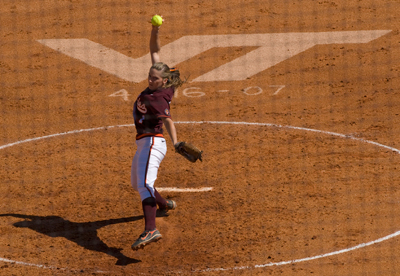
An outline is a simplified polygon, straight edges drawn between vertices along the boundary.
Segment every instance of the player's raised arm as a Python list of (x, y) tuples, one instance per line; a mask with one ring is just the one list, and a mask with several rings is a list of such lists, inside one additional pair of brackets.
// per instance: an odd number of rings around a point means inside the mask
[[(153, 22), (154, 17), (153, 16), (152, 23), (152, 27), (150, 41), (150, 52), (152, 63), (153, 64), (157, 62), (160, 62), (160, 58), (159, 53), (160, 51), (159, 32), (160, 25), (162, 24), (163, 20), (159, 15), (158, 18), (162, 22)], [(155, 18), (157, 16), (156, 14)]]

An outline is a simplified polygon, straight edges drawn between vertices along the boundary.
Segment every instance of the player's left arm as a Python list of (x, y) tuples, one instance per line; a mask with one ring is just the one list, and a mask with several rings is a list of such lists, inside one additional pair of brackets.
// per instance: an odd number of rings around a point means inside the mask
[(176, 145), (178, 141), (177, 138), (177, 134), (176, 129), (174, 123), (172, 119), (168, 117), (162, 117), (162, 120), (165, 127), (169, 135), (174, 146)]
[(152, 65), (157, 62), (160, 62), (160, 57), (159, 53), (161, 48), (160, 46), (159, 35), (159, 26), (152, 26), (150, 41), (150, 52), (152, 63)]

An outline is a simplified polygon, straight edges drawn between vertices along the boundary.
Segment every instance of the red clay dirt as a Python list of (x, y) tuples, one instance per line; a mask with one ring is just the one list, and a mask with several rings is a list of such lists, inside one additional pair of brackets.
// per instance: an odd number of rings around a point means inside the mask
[[(398, 32), (400, 1), (191, 1), (37, 1), (4, 0), (0, 9), (0, 117), (0, 198), (0, 275), (397, 275), (400, 268), (399, 246), (400, 150), (399, 72), (400, 40)], [(257, 48), (252, 46), (213, 48), (176, 65), (189, 82), (179, 89), (171, 105), (171, 112), (177, 128), (179, 140), (192, 142), (204, 151), (204, 162), (190, 163), (174, 152), (168, 139), (169, 152), (161, 165), (156, 187), (163, 188), (195, 189), (212, 186), (212, 191), (200, 192), (162, 191), (163, 196), (176, 200), (178, 208), (156, 222), (164, 238), (135, 253), (129, 248), (144, 229), (140, 198), (130, 186), (130, 164), (135, 150), (132, 105), (137, 96), (146, 86), (146, 80), (135, 84), (42, 45), (38, 40), (86, 38), (135, 59), (148, 53), (149, 19), (156, 13), (163, 15), (165, 21), (159, 32), (162, 46), (189, 35), (251, 34), (385, 30), (391, 31), (367, 43), (333, 44), (316, 45), (244, 80), (204, 82), (190, 81)]]

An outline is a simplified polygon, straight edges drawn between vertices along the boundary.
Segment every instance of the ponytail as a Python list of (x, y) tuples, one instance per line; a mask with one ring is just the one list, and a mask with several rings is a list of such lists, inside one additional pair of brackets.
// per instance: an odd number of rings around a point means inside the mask
[(186, 80), (184, 81), (180, 79), (180, 73), (178, 69), (174, 68), (169, 68), (165, 63), (159, 62), (155, 62), (151, 68), (153, 68), (157, 70), (162, 72), (161, 76), (163, 79), (167, 78), (168, 80), (164, 87), (168, 88), (169, 87), (173, 86), (177, 88), (178, 87), (179, 87), (186, 82)]

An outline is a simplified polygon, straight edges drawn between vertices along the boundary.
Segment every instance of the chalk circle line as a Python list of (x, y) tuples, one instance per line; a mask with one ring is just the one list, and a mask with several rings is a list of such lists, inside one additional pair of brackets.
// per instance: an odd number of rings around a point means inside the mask
[[(191, 272), (196, 273), (213, 272), (235, 270), (239, 270), (280, 266), (310, 261), (336, 255), (345, 253), (383, 242), (396, 237), (400, 235), (400, 230), (398, 231), (383, 237), (369, 242), (359, 244), (355, 246), (315, 256), (308, 257), (286, 261), (276, 262), (270, 262), (265, 264), (248, 266), (241, 266), (226, 268), (210, 268), (199, 270), (192, 270)], [(198, 124), (231, 125), (262, 126), (293, 130), (306, 131), (344, 138), (366, 143), (387, 149), (400, 154), (400, 150), (380, 143), (344, 134), (328, 131), (309, 128), (267, 123), (247, 122), (221, 121), (176, 121), (175, 124)], [(117, 128), (126, 127), (133, 127), (135, 124), (121, 124), (123, 125), (118, 125), (75, 130), (27, 139), (7, 144), (0, 146), (0, 150), (14, 146), (30, 142), (66, 135)], [(32, 266), (40, 268), (51, 269), (72, 270), (67, 268), (61, 268), (12, 260), (0, 257), (0, 261), (10, 263), (28, 266)], [(211, 191), (213, 187), (202, 187), (204, 188), (193, 189), (194, 192)], [(162, 188), (168, 191), (183, 191), (186, 189), (172, 188)], [(111, 272), (103, 272), (104, 273), (113, 273)]]

